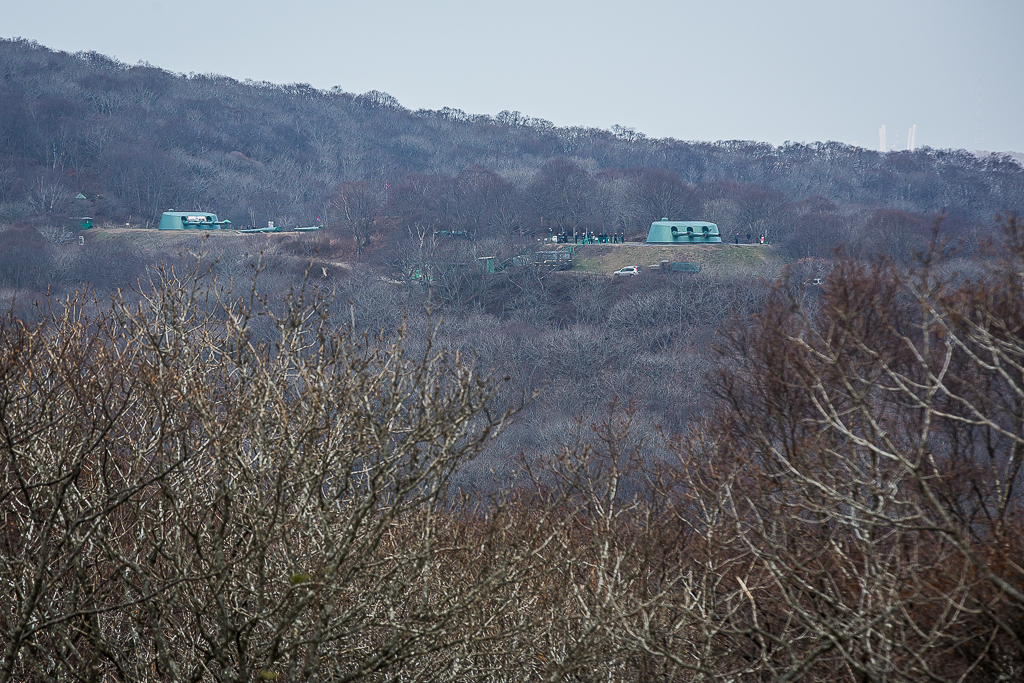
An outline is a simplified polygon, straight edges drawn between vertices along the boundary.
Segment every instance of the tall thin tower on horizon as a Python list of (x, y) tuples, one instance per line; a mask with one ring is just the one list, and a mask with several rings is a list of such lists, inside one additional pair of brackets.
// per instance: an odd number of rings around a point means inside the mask
[(982, 107), (982, 89), (979, 81), (977, 99), (976, 124), (975, 147), (979, 150), (983, 149), (985, 144), (984, 128), (983, 124)]

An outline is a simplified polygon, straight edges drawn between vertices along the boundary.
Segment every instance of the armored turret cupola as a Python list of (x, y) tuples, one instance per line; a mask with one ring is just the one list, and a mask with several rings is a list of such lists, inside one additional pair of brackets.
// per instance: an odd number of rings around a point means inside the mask
[(652, 223), (647, 240), (647, 244), (698, 243), (722, 243), (717, 224), (703, 221), (671, 221), (664, 219)]
[(166, 211), (162, 215), (159, 225), (159, 230), (171, 230), (202, 229), (207, 230), (220, 229), (231, 221), (219, 220), (216, 214), (204, 212), (190, 212)]

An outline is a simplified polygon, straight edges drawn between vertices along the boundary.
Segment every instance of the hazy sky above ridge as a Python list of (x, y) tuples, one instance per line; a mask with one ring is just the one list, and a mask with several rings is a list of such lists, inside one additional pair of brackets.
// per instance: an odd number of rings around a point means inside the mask
[(696, 140), (746, 139), (776, 143), (833, 140), (879, 149), (879, 126), (886, 125), (888, 149), (904, 149), (910, 127), (916, 123), (916, 146), (1024, 152), (1024, 0), (780, 0), (771, 3), (753, 0), (636, 0), (632, 3), (604, 0), (524, 0), (498, 3), (485, 0), (291, 0), (92, 0), (12, 0), (0, 13), (0, 36), (27, 38), (61, 51), (96, 51), (133, 65), (142, 61), (177, 73), (217, 73), (238, 79), (341, 87), (345, 92), (385, 91), (409, 109), (453, 107), (477, 115), (513, 110), (563, 126), (630, 127), (649, 136)]

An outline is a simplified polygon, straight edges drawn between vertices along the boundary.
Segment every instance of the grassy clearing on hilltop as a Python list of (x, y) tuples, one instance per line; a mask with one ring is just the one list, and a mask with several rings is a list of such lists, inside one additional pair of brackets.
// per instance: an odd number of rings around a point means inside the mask
[(725, 244), (705, 245), (661, 245), (626, 244), (622, 245), (588, 245), (577, 253), (573, 260), (573, 272), (609, 274), (625, 266), (636, 265), (644, 269), (663, 261), (700, 263), (703, 268), (714, 268), (726, 270), (759, 270), (765, 268), (781, 268), (783, 260), (772, 245), (742, 245), (738, 246)]

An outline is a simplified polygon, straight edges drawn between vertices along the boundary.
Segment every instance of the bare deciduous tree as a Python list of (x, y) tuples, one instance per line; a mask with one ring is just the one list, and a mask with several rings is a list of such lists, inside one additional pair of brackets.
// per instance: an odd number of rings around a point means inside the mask
[[(328, 326), (325, 306), (305, 291), (273, 308), (202, 281), (197, 270), (182, 277), (160, 270), (157, 285), (132, 305), (125, 297), (90, 318), (82, 301), (68, 301), (37, 329), (9, 319), (3, 328), (4, 531), (2, 628), (4, 648), (0, 680), (78, 676), (85, 680), (149, 680), (360, 679), (401, 670), (411, 680), (430, 680), (451, 668), (451, 658), (437, 655), (504, 631), (482, 607), (516, 599), (516, 585), (536, 571), (536, 548), (543, 545), (546, 525), (509, 526), (498, 509), (478, 514), (447, 486), (455, 470), (478, 453), (506, 418), (489, 407), (492, 388), (469, 364), (434, 349), (429, 339), (418, 357), (408, 357), (401, 340), (386, 346)], [(278, 337), (261, 343), (250, 336), (250, 322), (257, 313), (271, 318)]]

